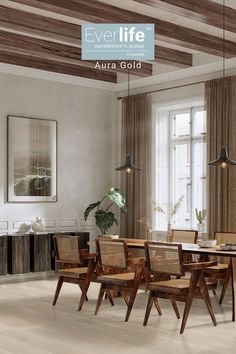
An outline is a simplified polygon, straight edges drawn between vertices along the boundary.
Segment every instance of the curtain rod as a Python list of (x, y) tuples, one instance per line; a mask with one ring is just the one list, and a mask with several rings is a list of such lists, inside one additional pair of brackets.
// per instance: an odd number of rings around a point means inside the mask
[[(209, 80), (205, 80), (203, 81), (199, 81), (194, 83), (186, 84), (175, 86), (170, 87), (166, 88), (160, 89), (155, 90), (146, 92), (144, 93), (145, 95), (152, 94), (152, 93), (165, 91), (178, 88), (189, 86), (191, 86), (204, 83), (208, 81)], [(118, 99), (116, 100), (121, 100), (123, 98), (127, 96), (120, 96), (116, 98)]]

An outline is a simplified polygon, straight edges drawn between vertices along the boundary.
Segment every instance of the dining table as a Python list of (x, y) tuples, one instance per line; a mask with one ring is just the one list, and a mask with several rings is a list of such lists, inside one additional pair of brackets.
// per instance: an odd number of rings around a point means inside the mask
[[(230, 259), (231, 270), (232, 292), (232, 321), (235, 321), (236, 315), (236, 305), (235, 307), (236, 301), (236, 250), (222, 250), (219, 245), (211, 248), (200, 247), (198, 244), (181, 243), (182, 247), (182, 251), (187, 254), (195, 254), (199, 255), (201, 260), (208, 260), (209, 256), (226, 257)], [(144, 243), (148, 240), (142, 239), (120, 238), (118, 240), (125, 240), (129, 249), (135, 249), (144, 250)]]

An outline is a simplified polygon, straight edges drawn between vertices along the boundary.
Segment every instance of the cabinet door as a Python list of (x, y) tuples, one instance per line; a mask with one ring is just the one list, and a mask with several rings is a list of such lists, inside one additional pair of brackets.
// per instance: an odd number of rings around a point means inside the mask
[(33, 247), (33, 251), (31, 251), (31, 258), (33, 255), (33, 259), (31, 261), (31, 271), (36, 272), (40, 272), (47, 271), (51, 270), (51, 238), (49, 234), (33, 234), (35, 235), (31, 235), (31, 250)]
[(0, 236), (0, 275), (6, 275), (7, 273), (7, 236)]
[(30, 236), (28, 235), (24, 235), (20, 236), (9, 236), (8, 241), (9, 250), (8, 251), (8, 259), (9, 273), (14, 274), (26, 273), (30, 272)]

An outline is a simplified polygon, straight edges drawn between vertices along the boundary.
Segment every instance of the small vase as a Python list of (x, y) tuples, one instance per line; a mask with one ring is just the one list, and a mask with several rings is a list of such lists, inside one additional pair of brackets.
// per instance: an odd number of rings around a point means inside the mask
[(171, 223), (168, 223), (167, 230), (167, 236), (166, 241), (168, 242), (172, 242), (173, 241), (172, 234)]
[(198, 240), (207, 240), (207, 235), (205, 229), (205, 223), (199, 223), (197, 224), (198, 234)]

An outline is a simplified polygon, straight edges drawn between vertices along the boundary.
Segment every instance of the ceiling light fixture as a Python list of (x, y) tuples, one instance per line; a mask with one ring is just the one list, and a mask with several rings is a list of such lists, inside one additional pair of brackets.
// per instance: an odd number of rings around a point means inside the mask
[[(133, 171), (137, 171), (142, 170), (142, 169), (134, 165), (132, 156), (131, 154), (127, 154), (126, 157), (125, 164), (115, 169), (118, 171), (125, 171), (126, 173), (130, 173)], [(127, 105), (127, 112), (126, 110), (128, 117), (130, 114), (130, 78), (129, 69), (128, 72), (128, 88)]]
[[(225, 168), (229, 165), (236, 165), (236, 161), (233, 160), (229, 158), (228, 152), (226, 147), (222, 147), (220, 152), (220, 156), (219, 158), (208, 163), (208, 165), (212, 166), (216, 166), (219, 165), (223, 168)], [(223, 0), (223, 21), (222, 25), (223, 33), (223, 52), (222, 50), (223, 57), (223, 71), (222, 83), (224, 86), (225, 70), (225, 58), (226, 60), (225, 53), (225, 0)], [(223, 101), (222, 103), (224, 108), (225, 103), (224, 101), (225, 99), (224, 92), (223, 95)]]

